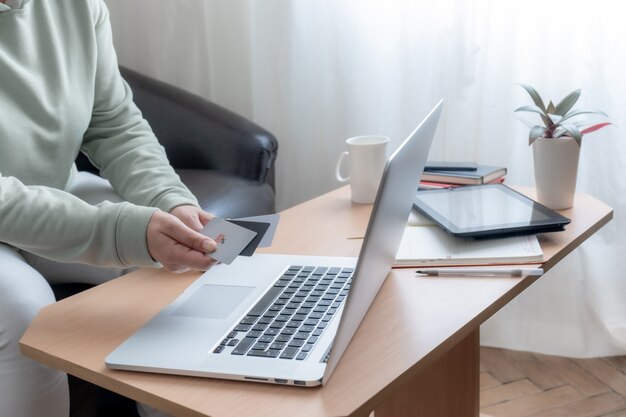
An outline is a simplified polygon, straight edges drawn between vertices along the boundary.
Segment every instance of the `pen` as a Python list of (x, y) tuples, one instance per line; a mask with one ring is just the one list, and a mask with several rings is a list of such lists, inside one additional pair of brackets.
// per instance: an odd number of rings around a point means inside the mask
[(539, 268), (450, 268), (436, 269), (420, 269), (415, 272), (419, 274), (429, 276), (442, 276), (461, 277), (466, 276), (487, 277), (492, 276), (515, 277), (540, 276), (544, 273), (543, 269)]

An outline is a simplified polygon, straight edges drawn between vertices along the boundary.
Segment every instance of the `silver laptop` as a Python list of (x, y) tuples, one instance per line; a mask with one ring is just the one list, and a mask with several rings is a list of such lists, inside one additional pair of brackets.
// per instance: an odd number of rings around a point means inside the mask
[(324, 257), (259, 254), (249, 257), (240, 257), (229, 265), (218, 264), (201, 276), (180, 296), (111, 353), (105, 361), (109, 368), (304, 386), (315, 386), (326, 383), (341, 357), (393, 265), (419, 180), (425, 164), (442, 109), (442, 100), (389, 158), (383, 174), (361, 250), (358, 258)]

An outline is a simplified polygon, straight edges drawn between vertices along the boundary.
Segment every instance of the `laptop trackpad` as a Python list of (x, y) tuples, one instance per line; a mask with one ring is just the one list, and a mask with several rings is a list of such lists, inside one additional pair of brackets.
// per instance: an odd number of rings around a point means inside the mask
[(194, 294), (190, 297), (171, 314), (177, 316), (216, 319), (223, 319), (229, 316), (240, 304), (256, 287), (216, 285), (206, 284), (196, 290)]

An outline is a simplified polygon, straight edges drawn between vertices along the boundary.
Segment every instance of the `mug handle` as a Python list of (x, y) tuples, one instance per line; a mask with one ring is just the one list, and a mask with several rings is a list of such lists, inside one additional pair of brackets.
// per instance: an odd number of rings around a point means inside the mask
[(335, 175), (336, 173), (336, 179), (341, 183), (345, 183), (349, 182), (350, 178), (349, 176), (347, 177), (342, 177), (340, 171), (342, 163), (345, 157), (348, 156), (349, 152), (345, 151), (340, 154), (340, 155), (337, 162)]

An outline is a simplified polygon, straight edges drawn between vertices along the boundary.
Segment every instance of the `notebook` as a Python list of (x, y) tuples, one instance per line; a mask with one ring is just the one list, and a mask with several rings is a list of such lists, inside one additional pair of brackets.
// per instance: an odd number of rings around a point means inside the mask
[(413, 210), (406, 227), (396, 257), (396, 265), (401, 266), (469, 265), (489, 265), (539, 263), (543, 261), (543, 252), (535, 235), (527, 235), (493, 239), (480, 239), (457, 237), (451, 236), (437, 225)]
[(476, 170), (472, 171), (441, 171), (431, 170), (423, 173), (421, 180), (425, 182), (434, 182), (464, 185), (476, 185), (489, 183), (506, 175), (507, 171), (506, 167), (497, 167), (493, 166), (477, 165)]
[(414, 197), (414, 185), (423, 170), (442, 108), (441, 101), (389, 158), (383, 174), (363, 243), (358, 259), (352, 258), (259, 254), (249, 257), (238, 257), (229, 265), (220, 264), (213, 267), (199, 278), (176, 299), (112, 352), (105, 360), (106, 366), (116, 369), (167, 373), (299, 386), (316, 386), (327, 382), (391, 268)]

